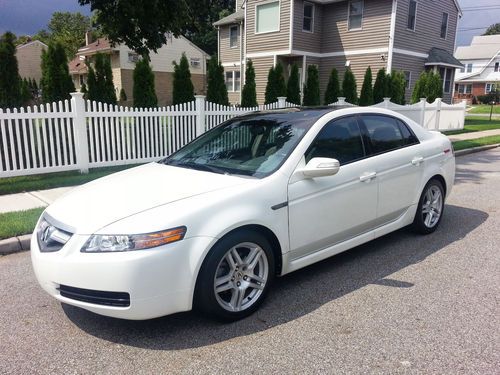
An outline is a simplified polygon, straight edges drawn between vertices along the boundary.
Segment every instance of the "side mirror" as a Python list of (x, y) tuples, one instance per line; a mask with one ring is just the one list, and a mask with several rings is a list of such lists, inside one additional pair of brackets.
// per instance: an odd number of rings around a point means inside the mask
[(305, 167), (297, 171), (301, 174), (306, 178), (314, 178), (318, 177), (331, 176), (336, 174), (339, 172), (340, 164), (338, 160), (331, 158), (322, 158), (318, 157), (312, 159), (307, 163)]

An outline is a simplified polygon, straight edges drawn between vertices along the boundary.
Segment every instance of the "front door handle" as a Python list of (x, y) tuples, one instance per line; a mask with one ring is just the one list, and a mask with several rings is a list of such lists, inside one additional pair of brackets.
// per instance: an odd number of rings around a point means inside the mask
[(376, 172), (372, 172), (370, 173), (366, 173), (360, 176), (359, 178), (361, 182), (367, 182), (371, 180), (376, 178), (377, 174)]
[(411, 162), (413, 165), (418, 166), (424, 161), (424, 158), (422, 157), (414, 157)]

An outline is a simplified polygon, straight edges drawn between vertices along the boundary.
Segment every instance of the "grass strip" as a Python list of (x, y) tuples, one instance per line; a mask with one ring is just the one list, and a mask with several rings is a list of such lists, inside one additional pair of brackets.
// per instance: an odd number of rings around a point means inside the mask
[(36, 208), (28, 210), (4, 213), (0, 213), (0, 240), (26, 234), (32, 233), (39, 218), (44, 209), (43, 207), (41, 208)]
[(59, 187), (76, 186), (122, 170), (137, 166), (138, 164), (133, 165), (129, 165), (91, 169), (88, 174), (82, 174), (77, 171), (60, 172), (54, 173), (35, 175), (22, 176), (16, 177), (0, 178), (0, 195), (10, 194), (23, 192), (49, 189)]
[(496, 136), (491, 136), (485, 137), (469, 140), (462, 140), (453, 142), (453, 146), (455, 150), (456, 151), (477, 147), (489, 145), (500, 144), (500, 135), (494, 135)]

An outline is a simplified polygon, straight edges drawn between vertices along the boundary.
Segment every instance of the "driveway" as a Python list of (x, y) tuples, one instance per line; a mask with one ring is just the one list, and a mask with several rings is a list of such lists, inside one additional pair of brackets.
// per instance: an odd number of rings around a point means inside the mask
[(423, 238), (403, 230), (277, 280), (263, 308), (248, 319), (232, 324), (220, 324), (193, 313), (188, 313), (142, 322), (115, 320), (61, 304), (44, 293), (34, 280), (28, 252), (0, 257), (0, 374), (73, 374), (230, 373), (234, 374), (259, 373), (318, 373), (393, 374), (422, 373), (459, 374), (464, 373), (497, 374), (500, 367), (500, 255), (500, 148), (458, 158), (457, 181), (440, 228), (435, 234)]

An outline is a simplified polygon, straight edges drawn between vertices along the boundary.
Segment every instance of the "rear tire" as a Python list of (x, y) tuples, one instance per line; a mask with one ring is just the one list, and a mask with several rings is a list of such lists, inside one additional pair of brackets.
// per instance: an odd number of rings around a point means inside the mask
[(424, 235), (432, 233), (437, 229), (442, 218), (444, 210), (444, 202), (445, 198), (443, 185), (438, 179), (431, 179), (424, 188), (418, 204), (417, 211), (412, 226), (416, 232)]
[(198, 277), (194, 302), (197, 309), (220, 320), (227, 321), (235, 321), (247, 317), (257, 310), (265, 298), (274, 278), (275, 270), (275, 262), (269, 241), (261, 233), (245, 230), (228, 234), (215, 244), (208, 254), (203, 264)]

